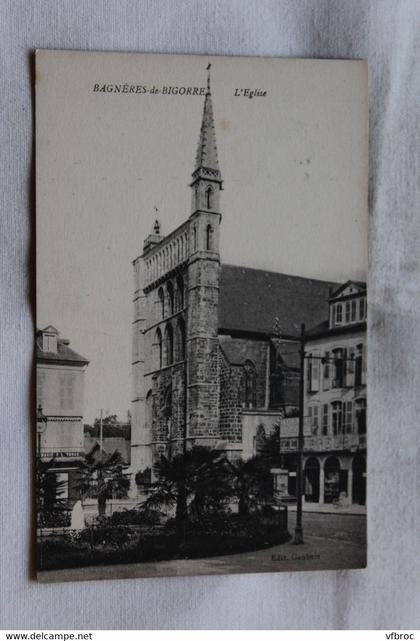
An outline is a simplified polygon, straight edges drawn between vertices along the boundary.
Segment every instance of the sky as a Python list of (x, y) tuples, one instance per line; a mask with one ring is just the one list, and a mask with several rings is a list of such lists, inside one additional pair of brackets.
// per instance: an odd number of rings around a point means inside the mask
[[(131, 392), (130, 365), (133, 280), (132, 260), (142, 252), (143, 240), (151, 231), (158, 207), (163, 235), (168, 233), (190, 216), (190, 182), (199, 134), (204, 96), (163, 94), (162, 87), (205, 87), (207, 62), (212, 62), (212, 91), (218, 152), (224, 187), (222, 194), (221, 262), (336, 281), (367, 278), (367, 112), (366, 69), (363, 62), (296, 60), (63, 52), (37, 53), (36, 91), (37, 287), (37, 327), (55, 326), (75, 350), (90, 360), (86, 373), (84, 417), (87, 423), (99, 415), (100, 408), (124, 418), (130, 408)], [(94, 84), (145, 86), (148, 93), (94, 92)], [(266, 90), (266, 96), (246, 98), (241, 89)], [(149, 93), (154, 85), (160, 93)]]

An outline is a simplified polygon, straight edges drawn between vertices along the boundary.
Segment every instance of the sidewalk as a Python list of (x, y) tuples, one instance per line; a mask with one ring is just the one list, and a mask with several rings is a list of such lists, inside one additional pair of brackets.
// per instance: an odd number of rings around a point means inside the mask
[(59, 582), (89, 580), (147, 578), (205, 575), (221, 575), (242, 573), (287, 572), (315, 570), (329, 570), (360, 569), (366, 567), (366, 546), (350, 541), (329, 539), (305, 533), (304, 545), (295, 546), (292, 541), (269, 548), (230, 555), (206, 558), (186, 559), (118, 565), (94, 566), (37, 572), (38, 582)]
[[(367, 512), (367, 509), (365, 505), (349, 505), (331, 504), (303, 503), (302, 510), (305, 512), (321, 513), (328, 514), (351, 515), (359, 515), (366, 516)], [(288, 504), (288, 512), (296, 512), (296, 504)]]

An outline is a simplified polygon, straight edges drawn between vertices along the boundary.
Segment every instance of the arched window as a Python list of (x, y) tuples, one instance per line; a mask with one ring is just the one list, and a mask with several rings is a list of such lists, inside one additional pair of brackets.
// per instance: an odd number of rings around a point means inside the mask
[(175, 353), (175, 357), (176, 361), (180, 361), (185, 359), (185, 324), (183, 319), (179, 317), (177, 324), (176, 338)]
[(193, 249), (196, 250), (197, 248), (197, 230), (195, 224), (193, 227)]
[(159, 312), (160, 318), (164, 318), (165, 316), (165, 307), (164, 292), (162, 288), (159, 288), (158, 293)]
[(165, 357), (164, 360), (164, 365), (169, 365), (173, 363), (173, 332), (172, 327), (169, 323), (165, 329), (164, 352)]
[(211, 186), (207, 187), (205, 194), (206, 198), (206, 208), (210, 210), (211, 208), (212, 210), (213, 200), (213, 191), (211, 187), (209, 187)]
[(161, 330), (158, 328), (155, 333), (154, 341), (153, 346), (153, 356), (154, 368), (159, 369), (162, 367), (162, 337)]
[(145, 421), (146, 427), (150, 428), (152, 426), (153, 418), (153, 399), (152, 390), (149, 390), (149, 391), (146, 396), (145, 411)]
[(176, 311), (182, 310), (184, 307), (184, 282), (183, 278), (180, 274), (177, 278), (176, 283)]
[(257, 380), (256, 372), (254, 364), (250, 361), (246, 361), (244, 366), (243, 387), (243, 391), (244, 407), (251, 408), (256, 407), (256, 378)]
[(171, 281), (170, 280), (167, 284), (167, 288), (168, 306), (168, 313), (173, 316), (174, 310), (174, 290), (173, 285)]
[(328, 457), (324, 464), (324, 503), (332, 503), (338, 500), (340, 495), (340, 461), (335, 457)]
[(209, 223), (206, 228), (206, 250), (212, 250), (213, 248), (213, 243), (212, 241), (213, 231), (212, 227)]
[(264, 425), (263, 426), (262, 424), (258, 426), (255, 439), (255, 453), (256, 455), (260, 454), (264, 451), (264, 447), (266, 443), (266, 433)]

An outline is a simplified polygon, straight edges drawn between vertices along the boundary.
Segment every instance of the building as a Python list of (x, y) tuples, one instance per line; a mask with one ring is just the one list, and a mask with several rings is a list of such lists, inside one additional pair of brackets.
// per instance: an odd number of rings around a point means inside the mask
[(288, 340), (295, 337), (302, 321), (309, 327), (318, 325), (328, 316), (328, 298), (338, 284), (237, 266), (222, 264), (219, 252), (222, 216), (220, 200), (223, 184), (217, 153), (210, 85), (208, 81), (194, 169), (191, 180), (191, 212), (180, 226), (164, 237), (157, 220), (152, 233), (144, 240), (143, 253), (133, 261), (135, 285), (134, 300), (132, 377), (133, 383), (131, 472), (153, 470), (153, 464), (161, 454), (170, 455), (194, 444), (223, 448), (230, 458), (253, 456), (258, 448), (258, 441), (283, 416), (295, 415), (298, 407), (299, 358)]
[(131, 443), (129, 439), (121, 437), (104, 437), (102, 440), (102, 446), (99, 438), (91, 437), (85, 435), (84, 442), (84, 446), (85, 456), (96, 461), (101, 459), (103, 457), (107, 457), (115, 453), (119, 453), (125, 466), (130, 464)]
[[(365, 504), (366, 498), (366, 289), (365, 283), (349, 281), (333, 292), (329, 299), (329, 316), (324, 322), (308, 331), (305, 352), (305, 383), (303, 460), (305, 501), (322, 504), (339, 501), (345, 504)], [(294, 479), (296, 471), (297, 429), (297, 419), (286, 419), (281, 422), (281, 449), (289, 475), (289, 493), (294, 495)]]
[(50, 472), (56, 472), (59, 481), (64, 482), (60, 498), (72, 500), (79, 497), (76, 486), (78, 476), (77, 471), (84, 455), (83, 411), (84, 393), (84, 377), (88, 360), (71, 349), (69, 340), (61, 338), (57, 329), (51, 325), (36, 332), (36, 369), (38, 418), (46, 428), (38, 435), (37, 454), (44, 461), (54, 460), (54, 465)]

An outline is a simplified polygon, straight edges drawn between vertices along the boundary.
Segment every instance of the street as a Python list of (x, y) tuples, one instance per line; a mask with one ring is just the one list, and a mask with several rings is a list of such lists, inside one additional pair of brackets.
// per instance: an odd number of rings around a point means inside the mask
[[(270, 572), (306, 570), (324, 570), (362, 568), (366, 565), (366, 515), (324, 514), (307, 512), (303, 516), (303, 524), (304, 544), (297, 546), (290, 542), (261, 550), (232, 555), (202, 559), (163, 561), (156, 563), (98, 566), (43, 572), (38, 573), (38, 579), (42, 582), (50, 582), (167, 576), (212, 575), (216, 574)], [(295, 512), (289, 512), (289, 530), (292, 535), (295, 523)]]

